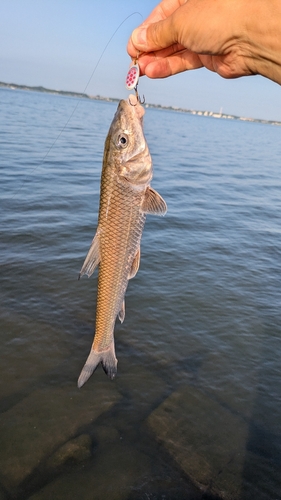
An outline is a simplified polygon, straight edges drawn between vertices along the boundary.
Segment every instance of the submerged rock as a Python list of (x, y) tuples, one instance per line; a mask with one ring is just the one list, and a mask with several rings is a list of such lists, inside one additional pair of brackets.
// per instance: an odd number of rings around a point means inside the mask
[(21, 483), (25, 480), (52, 455), (54, 461), (62, 462), (72, 455), (77, 461), (89, 455), (90, 444), (86, 444), (86, 438), (80, 438), (84, 443), (73, 441), (67, 444), (79, 431), (82, 426), (89, 425), (118, 401), (120, 397), (114, 384), (110, 385), (106, 378), (105, 382), (97, 382), (95, 386), (95, 398), (91, 385), (80, 391), (73, 385), (56, 388), (48, 387), (36, 390), (6, 412), (1, 415), (0, 428), (1, 441), (0, 450), (0, 473), (3, 486), (13, 495)]
[(151, 462), (149, 458), (141, 452), (137, 450), (135, 446), (125, 442), (119, 438), (116, 442), (107, 448), (103, 447), (101, 452), (98, 456), (97, 460), (90, 461), (85, 467), (77, 467), (70, 473), (63, 473), (27, 499), (30, 500), (48, 500), (52, 499), (67, 500), (127, 500), (132, 492), (132, 487), (137, 480), (141, 477), (146, 478), (151, 472)]
[(248, 426), (245, 421), (199, 390), (189, 386), (184, 386), (169, 397), (149, 416), (148, 423), (157, 437), (163, 444), (186, 474), (203, 490), (211, 494), (216, 495), (227, 500), (236, 500), (240, 497), (248, 433)]
[(75, 438), (70, 440), (64, 444), (48, 459), (46, 464), (47, 468), (57, 468), (70, 461), (78, 463), (86, 460), (91, 457), (91, 437), (87, 434), (83, 434)]

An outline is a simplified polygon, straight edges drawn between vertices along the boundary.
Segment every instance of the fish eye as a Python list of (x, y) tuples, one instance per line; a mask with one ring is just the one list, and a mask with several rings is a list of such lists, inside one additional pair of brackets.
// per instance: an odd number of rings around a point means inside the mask
[(118, 137), (117, 142), (117, 146), (121, 148), (126, 148), (128, 143), (128, 138), (126, 134), (120, 134)]

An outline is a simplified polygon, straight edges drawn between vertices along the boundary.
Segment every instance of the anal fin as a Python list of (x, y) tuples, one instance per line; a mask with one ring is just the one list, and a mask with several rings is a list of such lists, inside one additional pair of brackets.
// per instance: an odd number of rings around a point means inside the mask
[(131, 270), (128, 279), (130, 279), (134, 278), (138, 271), (140, 263), (140, 246), (139, 248), (135, 255), (134, 260), (133, 259)]
[[(129, 273), (128, 279), (132, 279), (137, 273), (139, 268), (140, 262), (140, 246), (136, 253), (132, 263), (130, 274)], [(122, 324), (125, 318), (125, 299), (123, 299), (122, 303), (121, 308), (118, 314), (118, 318)]]
[(118, 318), (122, 324), (125, 318), (125, 298), (122, 303), (121, 309), (120, 310), (118, 314)]

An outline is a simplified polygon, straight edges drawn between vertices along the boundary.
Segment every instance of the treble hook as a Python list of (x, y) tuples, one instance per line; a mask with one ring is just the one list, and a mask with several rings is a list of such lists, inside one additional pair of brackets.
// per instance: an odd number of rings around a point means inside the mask
[(139, 93), (138, 95), (137, 84), (134, 88), (136, 97), (138, 102), (140, 102)]
[(136, 86), (135, 88), (134, 88), (137, 101), (135, 104), (132, 103), (130, 99), (130, 98), (129, 96), (129, 101), (132, 106), (136, 106), (138, 101), (142, 106), (145, 102), (145, 96), (143, 95), (142, 101), (138, 93), (137, 88)]
[(145, 96), (143, 95), (142, 101), (141, 99), (137, 89), (138, 85), (138, 82), (134, 88), (135, 92), (135, 93), (137, 100), (140, 104), (144, 104), (145, 102)]

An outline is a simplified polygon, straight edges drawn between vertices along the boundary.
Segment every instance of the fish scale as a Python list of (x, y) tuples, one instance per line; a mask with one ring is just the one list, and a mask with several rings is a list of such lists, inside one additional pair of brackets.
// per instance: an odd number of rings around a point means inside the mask
[(84, 274), (91, 275), (99, 264), (96, 316), (96, 329), (91, 350), (78, 380), (78, 388), (83, 385), (100, 363), (109, 377), (113, 379), (117, 372), (117, 361), (115, 353), (114, 336), (115, 321), (117, 316), (123, 322), (125, 315), (124, 297), (127, 288), (128, 280), (134, 277), (138, 270), (140, 257), (140, 242), (147, 213), (164, 215), (167, 208), (165, 202), (157, 192), (150, 187), (150, 182), (152, 178), (152, 161), (144, 135), (142, 126), (144, 110), (135, 96), (131, 96), (126, 100), (121, 100), (109, 130), (105, 143), (101, 181), (100, 205), (97, 231), (83, 265), (79, 277)]
[[(99, 268), (97, 305), (96, 330), (93, 347), (99, 351), (107, 347), (112, 339), (113, 331), (112, 326), (118, 313), (119, 313), (127, 286), (129, 274), (132, 266), (132, 262), (139, 247), (145, 219), (145, 215), (139, 209), (141, 195), (128, 192), (121, 184), (115, 191), (111, 199), (111, 203), (109, 211), (105, 222), (102, 211), (99, 224), (104, 235), (104, 240), (101, 246), (101, 262)], [(133, 231), (128, 230), (132, 227)]]

